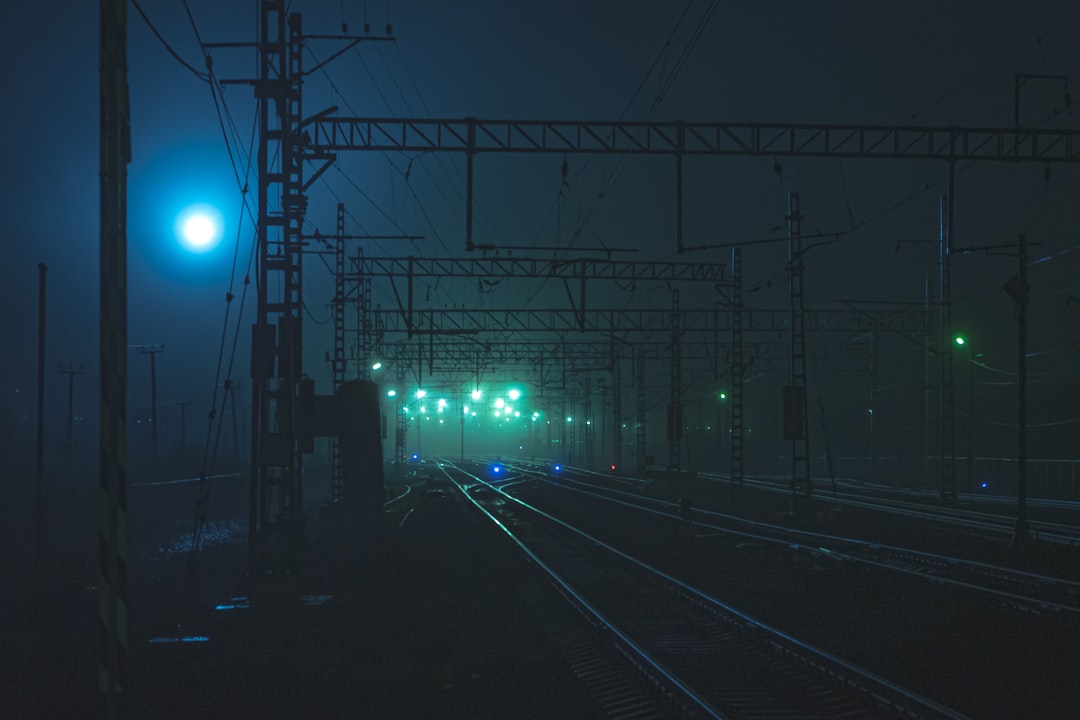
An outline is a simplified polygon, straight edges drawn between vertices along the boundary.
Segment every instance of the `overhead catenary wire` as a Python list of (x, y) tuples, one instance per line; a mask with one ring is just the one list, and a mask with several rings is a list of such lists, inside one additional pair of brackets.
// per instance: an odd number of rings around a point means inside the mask
[(151, 32), (165, 49), (180, 65), (186, 69), (202, 82), (211, 83), (208, 73), (200, 71), (185, 60), (168, 42), (150, 19), (137, 0), (132, 0), (132, 4)]
[[(189, 571), (193, 568), (195, 558), (200, 548), (202, 529), (205, 523), (210, 493), (210, 478), (216, 461), (226, 404), (233, 389), (232, 376), (243, 326), (247, 293), (251, 282), (251, 271), (255, 263), (258, 238), (251, 244), (236, 319), (236, 324), (230, 347), (228, 330), (237, 274), (240, 246), (243, 233), (243, 212), (238, 222), (226, 301), (226, 305), (215, 370), (215, 378), (208, 416), (207, 434), (200, 467), (200, 484), (193, 523), (189, 562)], [(237, 157), (233, 150), (228, 127), (232, 129), (234, 138), (239, 140), (239, 134), (224, 99), (220, 96), (214, 79), (212, 59), (202, 39), (188, 3), (184, 0), (184, 7), (193, 31), (203, 53), (207, 68), (206, 75), (211, 92), (219, 125), (241, 197), (242, 206), (252, 220), (253, 228), (258, 226), (248, 203), (249, 195), (247, 178), (250, 177), (257, 120), (256, 112), (243, 174), (241, 173)], [(221, 413), (217, 411), (218, 388), (225, 390), (221, 398)], [(222, 367), (226, 374), (222, 382)]]
[(921, 115), (1000, 69), (1032, 48), (1037, 46), (1041, 48), (1044, 40), (1060, 32), (1080, 19), (1080, 11), (1067, 17), (1049, 30), (1013, 49), (985, 68), (967, 79), (961, 82), (925, 104), (905, 118), (901, 123), (907, 123), (911, 122)]
[[(497, 243), (499, 234), (494, 222), (486, 211), (486, 206), (474, 197), (474, 206), (476, 213), (476, 227), (487, 240), (487, 244), (492, 245)], [(450, 182), (450, 186), (457, 197), (460, 204), (464, 204), (465, 198), (460, 188), (466, 182), (457, 164), (449, 163), (456, 176), (456, 182), (447, 168), (440, 154), (434, 152), (432, 156), (445, 177)], [(425, 117), (431, 118), (432, 114), (409, 67), (399, 44), (395, 42), (394, 46), (402, 67), (405, 71)], [(398, 93), (410, 114), (416, 116), (389, 63), (379, 48), (375, 49)], [(438, 190), (461, 224), (465, 225), (465, 220), (453, 204), (445, 197), (445, 193), (423, 161), (427, 153), (421, 153), (415, 156)], [(392, 110), (387, 102), (388, 109)]]
[[(395, 220), (391, 217), (368, 196), (351, 177), (346, 174), (339, 164), (335, 162), (335, 170), (340, 174), (370, 203), (385, 217), (387, 217), (398, 231), (407, 234)], [(410, 192), (440, 245), (449, 255), (449, 248), (439, 233), (437, 228), (430, 219), (420, 199), (410, 186)], [(321, 71), (333, 90), (354, 116), (358, 114), (347, 98), (340, 90), (324, 66)], [(392, 168), (405, 178), (407, 187), (411, 174), (408, 170), (401, 170), (392, 160), (387, 153), (383, 152), (384, 157)], [(371, 79), (388, 109), (393, 110), (372, 75)], [(306, 47), (313, 58), (318, 59), (310, 47)], [(441, 187), (436, 183), (436, 188), (441, 191)]]
[[(683, 68), (688, 57), (700, 38), (719, 5), (719, 0), (712, 0), (693, 31), (690, 39), (684, 47), (674, 67), (653, 99), (643, 121), (645, 124), (650, 122)], [(612, 172), (605, 180), (600, 190), (587, 211), (581, 218), (571, 236), (571, 244), (579, 237), (584, 227), (588, 225), (603, 199), (605, 199), (610, 188), (630, 154), (629, 150), (620, 155)], [(683, 18), (693, 1), (691, 0), (676, 26), (680, 26)]]

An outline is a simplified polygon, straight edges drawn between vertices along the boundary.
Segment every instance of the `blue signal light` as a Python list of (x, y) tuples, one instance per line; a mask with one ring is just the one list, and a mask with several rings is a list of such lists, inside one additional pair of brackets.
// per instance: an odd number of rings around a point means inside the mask
[(411, 457), (412, 460), (418, 460), (419, 458), (418, 454), (412, 454)]
[(986, 489), (988, 487), (988, 483), (984, 481), (984, 482), (981, 483), (980, 486), (982, 489)]
[(556, 464), (553, 468), (554, 472), (559, 472), (562, 470), (562, 466), (560, 464)]
[(503, 471), (502, 470), (501, 466), (497, 465), (493, 465), (491, 469), (493, 474), (499, 474)]

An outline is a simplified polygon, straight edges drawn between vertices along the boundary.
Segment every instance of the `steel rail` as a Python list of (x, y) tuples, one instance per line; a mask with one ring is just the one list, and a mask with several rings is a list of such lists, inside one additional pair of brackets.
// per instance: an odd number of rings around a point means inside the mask
[[(957, 720), (968, 717), (945, 706), (801, 640), (762, 622), (669, 574), (558, 518), (502, 490), (499, 486), (467, 473), (489, 489), (535, 514), (583, 538), (596, 547), (601, 548), (663, 580), (691, 597), (753, 628), (756, 632), (767, 633), (788, 652), (834, 677), (850, 682), (855, 678), (880, 701), (898, 707), (914, 705), (934, 712), (937, 716)], [(489, 517), (512, 538), (512, 532), (488, 513)], [(514, 538), (515, 542), (521, 544), (520, 539)]]

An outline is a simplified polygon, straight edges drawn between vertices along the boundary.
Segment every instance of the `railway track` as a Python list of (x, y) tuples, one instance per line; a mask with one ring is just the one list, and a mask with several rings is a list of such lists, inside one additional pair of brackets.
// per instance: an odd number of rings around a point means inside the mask
[[(451, 463), (442, 461), (440, 469), (462, 494), (535, 564), (588, 621), (609, 650), (598, 656), (576, 661), (579, 676), (600, 678), (597, 692), (608, 689), (601, 704), (614, 717), (652, 717), (653, 711), (680, 717), (800, 719), (825, 718), (960, 718), (965, 716), (758, 621), (694, 587), (513, 495), (508, 489), (517, 479), (510, 473), (496, 485)], [(630, 686), (615, 681), (605, 660), (620, 657), (623, 670), (638, 677)], [(642, 705), (642, 687), (652, 704)]]
[[(1080, 621), (1080, 583), (967, 559), (816, 532), (748, 519), (703, 508), (694, 508), (690, 520), (701, 535), (716, 533), (739, 537), (751, 542), (770, 543), (788, 547), (793, 551), (824, 554), (833, 560), (904, 574), (938, 584), (946, 584), (984, 594), (1027, 611), (1034, 609), (1071, 615)], [(681, 522), (685, 520), (679, 504), (650, 497), (632, 491), (598, 485), (561, 474), (556, 481), (546, 474), (527, 467), (521, 472), (565, 490)]]
[[(933, 492), (851, 484), (838, 481), (836, 492), (819, 488), (818, 494), (832, 504), (897, 514), (950, 526), (1000, 542), (1010, 542), (1015, 530), (1015, 516), (1008, 513), (1015, 509), (1015, 498), (966, 494), (959, 497), (958, 501), (969, 505), (996, 506), (1002, 508), (1002, 513), (965, 507), (940, 505), (939, 493)], [(1037, 541), (1069, 546), (1080, 546), (1080, 529), (1077, 525), (1029, 517), (1029, 530), (1033, 539)], [(1028, 499), (1029, 511), (1038, 510), (1080, 514), (1080, 503), (1046, 499)], [(743, 480), (744, 486), (764, 491), (783, 494), (791, 493), (786, 480), (762, 478)], [(701, 477), (727, 483), (726, 476), (704, 473)]]

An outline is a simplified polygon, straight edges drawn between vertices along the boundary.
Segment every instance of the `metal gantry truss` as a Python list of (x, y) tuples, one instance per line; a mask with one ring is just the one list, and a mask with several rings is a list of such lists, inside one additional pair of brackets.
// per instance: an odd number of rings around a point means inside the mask
[[(603, 282), (631, 292), (641, 282), (725, 284), (726, 268), (720, 263), (656, 263), (587, 258), (569, 260), (530, 258), (383, 258), (358, 256), (352, 271), (342, 279), (353, 285), (345, 290), (345, 296), (359, 295), (361, 284), (377, 280), (388, 281), (399, 305), (394, 311), (371, 307), (370, 289), (364, 291), (364, 310), (374, 321), (358, 323), (359, 347), (378, 348), (379, 354), (403, 376), (415, 369), (418, 378), (426, 363), (426, 371), (469, 370), (497, 363), (531, 363), (542, 371), (554, 356), (574, 364), (563, 363), (564, 382), (560, 386), (566, 397), (566, 372), (587, 373), (591, 368), (612, 373), (614, 419), (611, 434), (616, 467), (621, 463), (621, 382), (615, 345), (624, 329), (614, 314), (588, 309), (588, 290)], [(571, 307), (547, 311), (428, 310), (415, 308), (414, 283), (419, 278), (562, 280), (565, 285)], [(591, 462), (595, 435), (591, 404), (591, 385), (584, 389), (583, 415), (560, 431), (561, 453), (579, 451)], [(565, 335), (565, 329), (601, 337), (583, 350), (565, 341), (507, 342), (506, 333), (527, 328), (548, 334)], [(681, 351), (667, 339), (651, 343), (651, 351), (668, 358)], [(700, 348), (719, 373), (720, 343), (716, 338), (708, 349)], [(670, 312), (659, 318), (644, 318), (644, 322), (657, 321), (657, 329), (667, 329)], [(479, 318), (484, 327), (465, 327)], [(404, 341), (387, 340), (404, 332)], [(404, 280), (404, 294), (398, 290), (398, 280)], [(489, 331), (499, 337), (498, 342), (486, 337)], [(423, 342), (409, 342), (415, 336), (425, 337)], [(469, 340), (455, 340), (455, 336), (469, 336)], [(715, 315), (723, 312), (717, 308), (709, 310)], [(640, 328), (643, 315), (636, 320)]]
[[(289, 14), (284, 0), (261, 0), (259, 34), (255, 43), (217, 43), (205, 47), (256, 47), (259, 73), (255, 79), (220, 81), (253, 85), (258, 103), (258, 305), (252, 345), (252, 417), (250, 541), (253, 572), (291, 572), (290, 549), (303, 521), (302, 486), (305, 430), (298, 411), (305, 385), (302, 365), (302, 224), (306, 208), (306, 191), (342, 151), (463, 153), (466, 164), (465, 249), (484, 247), (473, 242), (474, 166), (477, 155), (506, 153), (567, 155), (572, 153), (671, 156), (675, 159), (676, 214), (673, 230), (676, 252), (688, 250), (683, 240), (683, 156), (720, 156), (867, 158), (944, 161), (949, 167), (949, 220), (942, 261), (947, 264), (955, 239), (952, 219), (955, 162), (1070, 163), (1080, 161), (1080, 131), (1022, 128), (900, 127), (896, 126), (697, 122), (657, 122), (379, 118), (340, 118), (333, 107), (305, 118), (302, 111), (303, 38), (300, 14)], [(570, 330), (664, 329), (661, 310), (636, 321), (618, 311), (586, 310), (583, 303), (567, 317), (523, 312), (526, 322), (488, 311), (482, 323), (468, 322), (488, 329), (504, 323), (526, 331), (533, 325)], [(394, 332), (470, 332), (463, 319), (431, 313), (416, 319), (410, 305), (395, 328), (392, 314), (374, 315), (375, 334)], [(951, 367), (943, 369), (943, 379), (943, 427), (951, 427)], [(684, 333), (699, 314), (678, 316), (678, 324)], [(942, 316), (941, 338), (951, 334), (947, 309)], [(745, 329), (754, 330), (755, 314), (745, 311)], [(814, 314), (806, 315), (806, 331), (817, 331)], [(940, 303), (946, 307), (951, 300), (944, 283)], [(304, 165), (319, 164), (305, 182)], [(505, 275), (513, 275), (520, 267), (512, 263)], [(943, 479), (943, 495), (952, 486)]]
[[(404, 313), (395, 309), (375, 310), (375, 331), (383, 337), (394, 334), (417, 335), (466, 335), (481, 336), (487, 333), (531, 333), (535, 332), (617, 334), (669, 333), (671, 317), (678, 315), (680, 328), (687, 333), (702, 332), (711, 336), (732, 331), (730, 310), (717, 305), (709, 308), (643, 309), (612, 308), (579, 310), (563, 308), (542, 308), (413, 309), (411, 325)], [(817, 333), (839, 333), (851, 335), (868, 332), (874, 326), (874, 318), (866, 313), (845, 310), (820, 309), (805, 311), (805, 330)], [(787, 333), (790, 320), (790, 309), (744, 308), (742, 321), (744, 332), (766, 332)], [(893, 326), (900, 332), (914, 336), (923, 330), (921, 312), (898, 314)]]
[[(470, 251), (482, 246), (473, 241), (474, 168), (477, 155), (505, 153), (530, 154), (600, 154), (670, 156), (675, 160), (676, 213), (673, 231), (677, 253), (688, 250), (683, 237), (683, 156), (729, 156), (857, 158), (944, 161), (949, 171), (948, 218), (943, 221), (941, 296), (941, 337), (951, 334), (949, 271), (951, 249), (955, 244), (953, 216), (956, 162), (963, 161), (1027, 163), (1072, 163), (1080, 161), (1080, 131), (1025, 128), (1018, 124), (1008, 128), (774, 123), (578, 121), (539, 120), (379, 118), (343, 118), (327, 115), (314, 120), (311, 127), (312, 146), (325, 150), (357, 150), (387, 152), (446, 152), (463, 154), (466, 164), (465, 248)], [(953, 454), (952, 362), (943, 356), (941, 373), (942, 457)], [(942, 462), (942, 498), (955, 497), (955, 462)], [(415, 326), (410, 312), (408, 322), (410, 330)]]
[(1004, 128), (768, 123), (595, 121), (391, 118), (358, 118), (323, 117), (311, 122), (312, 147), (333, 151), (354, 150), (417, 152), (446, 151), (474, 154), (514, 152), (519, 153), (551, 153), (774, 156), (940, 160), (971, 160), (1073, 162), (1080, 160), (1080, 131), (1012, 127)]
[(683, 240), (682, 157), (687, 156), (735, 156), (857, 158), (946, 161), (950, 169), (950, 197), (954, 188), (953, 169), (957, 161), (1035, 162), (1040, 163), (1080, 162), (1080, 131), (1018, 127), (1000, 128), (774, 123), (587, 121), (538, 120), (383, 118), (342, 118), (327, 115), (313, 120), (310, 127), (312, 147), (327, 151), (354, 150), (419, 153), (439, 151), (464, 154), (466, 161), (466, 251), (480, 247), (473, 241), (474, 169), (476, 155), (503, 153), (532, 154), (600, 154), (672, 156), (675, 160), (676, 211), (674, 233), (676, 252), (688, 250)]
[[(542, 339), (530, 336), (511, 339), (490, 340), (449, 335), (435, 338), (435, 342), (424, 341), (419, 352), (416, 341), (398, 340), (383, 343), (379, 356), (387, 365), (411, 368), (418, 362), (422, 363), (428, 373), (453, 373), (474, 374), (476, 367), (531, 366), (550, 372), (552, 359), (566, 354), (575, 368), (586, 370), (608, 370), (612, 368), (612, 343), (604, 340)], [(719, 366), (732, 366), (735, 361), (736, 345), (717, 344), (711, 336), (700, 335), (694, 339), (684, 336), (682, 342), (682, 356), (685, 366), (693, 365), (717, 376)], [(743, 339), (742, 352), (744, 367), (751, 363), (758, 366), (788, 362), (790, 341), (751, 339)], [(815, 344), (815, 353), (820, 358), (850, 360), (862, 359), (861, 350), (850, 341), (850, 335), (835, 332), (830, 338)], [(641, 356), (656, 359), (667, 359), (671, 339), (664, 337), (659, 339), (634, 340), (631, 347), (627, 346), (626, 357)], [(615, 360), (622, 359), (622, 355), (616, 352)]]

